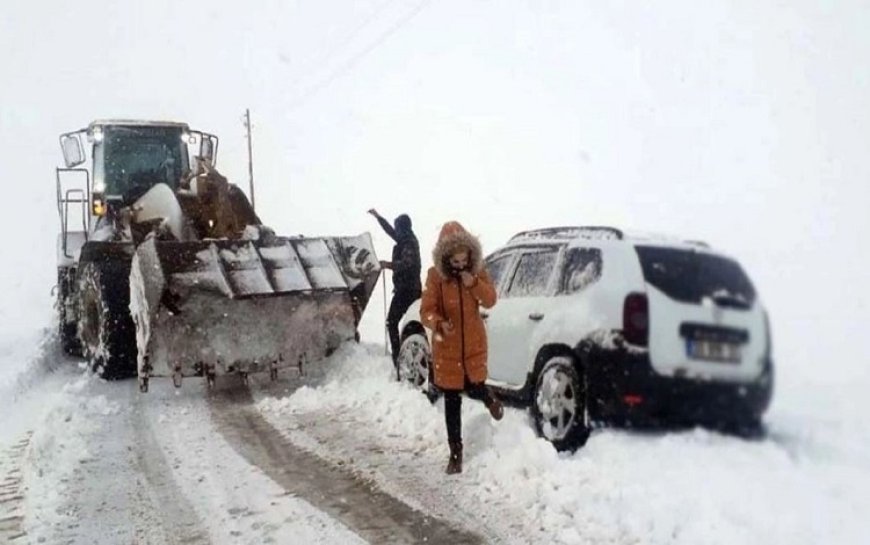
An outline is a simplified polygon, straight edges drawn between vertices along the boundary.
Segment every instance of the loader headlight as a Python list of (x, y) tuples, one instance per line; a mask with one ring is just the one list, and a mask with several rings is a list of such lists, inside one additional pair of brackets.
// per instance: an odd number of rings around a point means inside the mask
[(94, 216), (104, 216), (106, 213), (106, 204), (102, 197), (95, 195), (93, 198), (92, 208), (92, 212)]
[(103, 131), (101, 127), (97, 126), (98, 127), (94, 127), (92, 133), (91, 137), (92, 139), (95, 143), (99, 143), (103, 141), (104, 136)]

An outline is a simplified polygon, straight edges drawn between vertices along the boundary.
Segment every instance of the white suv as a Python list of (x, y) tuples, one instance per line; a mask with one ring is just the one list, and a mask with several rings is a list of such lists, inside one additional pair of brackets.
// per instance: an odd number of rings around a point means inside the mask
[[(539, 433), (560, 449), (573, 449), (585, 443), (592, 425), (698, 424), (739, 431), (758, 431), (772, 395), (773, 377), (770, 336), (766, 313), (749, 278), (736, 261), (712, 250), (705, 243), (629, 235), (611, 227), (560, 227), (521, 232), (485, 259), (500, 298), (494, 308), (483, 311), (489, 339), (489, 383), (507, 402), (530, 407)], [(411, 307), (401, 323), (400, 371), (406, 379), (432, 392), (428, 383), (430, 355), (428, 334), (419, 321), (419, 301)]]

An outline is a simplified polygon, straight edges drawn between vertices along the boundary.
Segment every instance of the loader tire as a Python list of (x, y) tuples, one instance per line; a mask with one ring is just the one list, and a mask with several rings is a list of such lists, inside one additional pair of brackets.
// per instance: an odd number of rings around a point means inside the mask
[(83, 266), (79, 278), (80, 310), (79, 315), (78, 334), (85, 356), (90, 362), (92, 370), (108, 381), (136, 376), (136, 360), (137, 353), (134, 324), (129, 309), (129, 264), (109, 262), (98, 263), (92, 262)]
[(75, 316), (74, 297), (75, 269), (67, 267), (59, 267), (58, 272), (57, 296), (58, 324), (58, 332), (61, 348), (66, 355), (83, 357), (82, 345), (78, 337), (78, 324)]
[(64, 354), (76, 357), (83, 357), (84, 355), (82, 348), (82, 345), (77, 335), (77, 324), (74, 323), (70, 324), (61, 321), (59, 328), (59, 336), (62, 350)]

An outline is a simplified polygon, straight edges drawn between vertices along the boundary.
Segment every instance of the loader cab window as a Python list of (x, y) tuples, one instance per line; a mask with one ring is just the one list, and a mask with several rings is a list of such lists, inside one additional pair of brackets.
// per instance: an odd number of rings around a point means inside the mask
[(188, 156), (181, 129), (176, 127), (104, 127), (102, 142), (95, 143), (94, 154), (94, 178), (105, 184), (105, 193), (107, 197), (120, 197), (127, 203), (134, 201), (157, 183), (165, 183), (175, 190), (183, 174), (188, 168)]

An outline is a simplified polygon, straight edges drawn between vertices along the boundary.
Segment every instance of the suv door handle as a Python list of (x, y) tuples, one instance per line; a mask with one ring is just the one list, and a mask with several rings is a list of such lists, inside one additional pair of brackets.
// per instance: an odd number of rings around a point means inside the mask
[(535, 321), (539, 321), (544, 318), (544, 314), (542, 313), (534, 312), (529, 314), (529, 318)]
[(485, 320), (489, 317), (489, 313), (482, 311), (479, 314), (481, 318)]

